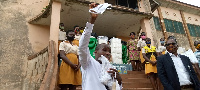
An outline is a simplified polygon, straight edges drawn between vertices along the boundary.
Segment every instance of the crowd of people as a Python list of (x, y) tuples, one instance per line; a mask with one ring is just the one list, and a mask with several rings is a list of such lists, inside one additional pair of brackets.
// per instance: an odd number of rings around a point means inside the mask
[[(66, 33), (66, 40), (59, 43), (59, 55), (62, 60), (59, 69), (59, 85), (62, 90), (76, 90), (76, 87), (82, 85), (82, 90), (122, 90), (122, 79), (118, 71), (114, 68), (112, 66), (109, 62), (111, 55), (111, 47), (107, 44), (98, 44), (94, 52), (96, 58), (93, 58), (90, 54), (88, 46), (90, 38), (94, 25), (96, 19), (97, 19), (98, 15), (90, 12), (90, 21), (86, 23), (85, 29), (75, 26), (73, 30), (68, 30)], [(127, 47), (129, 60), (132, 65), (133, 71), (139, 71), (144, 70), (146, 74), (150, 80), (154, 90), (162, 90), (163, 86), (165, 90), (200, 90), (200, 84), (197, 76), (200, 75), (199, 65), (200, 61), (200, 41), (195, 41), (194, 44), (197, 51), (194, 53), (199, 63), (191, 63), (191, 59), (177, 52), (179, 47), (175, 37), (170, 35), (167, 39), (161, 38), (160, 40), (160, 44), (157, 48), (151, 44), (151, 39), (147, 37), (145, 32), (142, 32), (137, 39), (135, 32), (130, 32), (130, 40), (127, 41)], [(95, 3), (90, 4), (90, 8), (93, 8), (97, 6)], [(59, 29), (63, 30), (63, 24), (61, 24)]]
[[(133, 71), (139, 71), (143, 69), (145, 70), (145, 73), (149, 78), (154, 89), (155, 90), (160, 90), (164, 87), (165, 90), (200, 90), (200, 85), (197, 76), (200, 76), (199, 63), (200, 51), (200, 41), (196, 41), (195, 40), (194, 45), (196, 49), (196, 52), (194, 53), (198, 61), (195, 64), (190, 58), (186, 56), (181, 54), (181, 52), (178, 52), (179, 47), (175, 37), (173, 36), (169, 36), (166, 40), (163, 38), (160, 39), (160, 46), (156, 47), (151, 45), (151, 39), (146, 37), (145, 32), (142, 32), (138, 41), (135, 37), (135, 33), (131, 31), (130, 35), (131, 39), (128, 42), (127, 46), (129, 54), (129, 59), (132, 65), (133, 69)], [(193, 54), (192, 52), (191, 55)]]

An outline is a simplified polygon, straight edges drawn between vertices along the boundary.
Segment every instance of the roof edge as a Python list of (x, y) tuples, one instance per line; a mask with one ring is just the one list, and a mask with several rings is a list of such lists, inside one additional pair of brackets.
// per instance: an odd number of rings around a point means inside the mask
[[(123, 6), (117, 5), (113, 5), (109, 8), (111, 8), (111, 10), (119, 10), (120, 11), (133, 13), (142, 15), (146, 15), (148, 19), (149, 17), (149, 19), (154, 16), (152, 13), (141, 12), (132, 8), (130, 8)], [(77, 3), (87, 4), (86, 5), (93, 3), (94, 2), (84, 1), (80, 1), (74, 0), (76, 1), (72, 0)], [(68, 0), (68, 1), (69, 1), (70, 0)]]
[[(200, 10), (200, 7), (190, 4), (179, 1), (175, 0), (171, 0), (169, 1), (181, 4), (184, 4), (190, 7), (192, 7)], [(165, 0), (168, 1), (170, 0)]]
[(45, 18), (49, 16), (50, 14), (51, 9), (53, 1), (54, 0), (50, 0), (48, 5), (47, 5), (45, 10), (39, 14), (29, 20), (28, 23), (34, 23), (32, 22), (37, 21), (41, 19), (41, 18)]
[[(120, 11), (133, 13), (143, 15), (147, 16), (145, 17), (149, 19), (154, 16), (152, 13), (141, 12), (137, 10), (123, 6), (117, 5), (113, 5), (111, 8), (114, 10), (119, 10)], [(46, 10), (36, 16), (32, 18), (28, 21), (28, 23), (32, 23), (36, 21), (38, 21), (42, 18), (45, 18), (49, 16), (50, 14), (50, 13), (52, 6), (53, 0), (50, 0), (49, 5), (48, 4), (46, 9), (44, 9)], [(71, 0), (65, 0), (71, 2), (79, 3), (87, 5), (93, 2), (85, 1)]]

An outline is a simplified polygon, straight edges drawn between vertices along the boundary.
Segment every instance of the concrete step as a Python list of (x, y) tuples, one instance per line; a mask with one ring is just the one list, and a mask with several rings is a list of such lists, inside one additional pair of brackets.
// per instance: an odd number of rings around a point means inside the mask
[(150, 79), (144, 78), (130, 78), (124, 79), (123, 77), (122, 82), (131, 82), (129, 83), (133, 82), (137, 82), (142, 84), (145, 83), (150, 83)]
[[(127, 74), (120, 74), (122, 78), (123, 85), (123, 89), (121, 90), (153, 90), (152, 86), (149, 79), (148, 80), (147, 75), (145, 75), (144, 69), (143, 71), (128, 71)], [(81, 86), (80, 86), (76, 88), (78, 89), (76, 90), (82, 90)]]
[(145, 74), (145, 71), (143, 70), (141, 71), (127, 71), (127, 74), (135, 74), (133, 75), (138, 74)]
[[(137, 89), (152, 89), (152, 86), (150, 82), (144, 83), (146, 82), (139, 83), (142, 81), (138, 82), (123, 82), (122, 86), (123, 84), (123, 89), (128, 89), (132, 90)], [(77, 90), (81, 90), (82, 89), (80, 85), (78, 88), (77, 86)]]
[(147, 78), (147, 75), (143, 74), (134, 74), (136, 75), (128, 74), (121, 74), (122, 79), (131, 78)]
[(129, 83), (123, 83), (123, 87), (126, 88), (152, 88), (152, 87), (151, 83), (147, 82), (148, 83), (141, 83), (143, 84), (136, 82), (131, 83), (127, 82)]
[[(124, 88), (121, 90), (153, 90), (153, 88)], [(76, 88), (76, 90), (82, 90), (82, 88)]]
[[(124, 88), (121, 90), (153, 90), (153, 88)], [(82, 90), (82, 88), (76, 88), (76, 90)]]
[(153, 90), (153, 88), (124, 88), (121, 90)]

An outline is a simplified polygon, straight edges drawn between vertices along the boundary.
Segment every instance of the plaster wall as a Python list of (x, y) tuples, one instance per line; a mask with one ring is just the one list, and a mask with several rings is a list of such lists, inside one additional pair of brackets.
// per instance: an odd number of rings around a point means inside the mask
[(157, 38), (158, 44), (157, 42), (157, 47), (161, 45), (160, 43), (160, 39), (163, 38), (164, 38), (163, 33), (164, 32), (160, 31), (156, 30)]
[[(59, 31), (60, 16), (61, 16), (60, 13), (61, 7), (61, 3), (57, 2), (53, 2), (52, 7), (51, 21), (50, 30), (50, 40), (57, 41), (58, 41), (59, 33), (60, 29)], [(58, 43), (56, 41), (56, 47), (58, 47)]]
[(153, 43), (150, 45), (155, 45), (153, 32), (152, 25), (155, 25), (150, 23), (153, 23), (148, 19), (143, 19), (142, 18), (141, 23), (142, 32), (145, 32), (147, 37), (151, 39), (151, 43)]
[(161, 11), (163, 16), (163, 18), (165, 18), (173, 20), (182, 22), (182, 20), (181, 16), (180, 11), (168, 8), (164, 7), (161, 7)]
[[(179, 47), (182, 47), (186, 49), (186, 50), (191, 49), (188, 39), (186, 35), (182, 34), (174, 33), (168, 32), (166, 33), (170, 36), (175, 36), (175, 37), (177, 40)], [(164, 38), (163, 33), (162, 31), (156, 31), (158, 39), (159, 40), (161, 39), (159, 38)], [(161, 44), (159, 43), (158, 42), (159, 45), (158, 46)], [(197, 38), (192, 38), (195, 39)]]
[(29, 40), (29, 30), (27, 25), (27, 21), (31, 18), (34, 17), (40, 13), (41, 13), (42, 9), (48, 4), (49, 0), (0, 0), (0, 28), (0, 69), (0, 89), (3, 90), (22, 90), (24, 78), (25, 76), (25, 65), (27, 62), (27, 58), (28, 56), (33, 54), (34, 52), (31, 42)]
[(184, 14), (186, 22), (187, 23), (198, 25), (200, 25), (200, 16), (192, 14), (186, 13), (184, 11), (183, 15)]
[(118, 38), (122, 40), (122, 41), (126, 41), (126, 42), (131, 38), (129, 37), (119, 36), (115, 36)]
[(84, 0), (87, 1), (96, 3), (100, 3), (101, 4), (105, 2), (105, 0)]
[(182, 34), (180, 34), (168, 32), (167, 34), (170, 36), (175, 36), (177, 40), (179, 47), (182, 47), (186, 49), (186, 50), (191, 49), (189, 42), (189, 41), (186, 35)]
[(30, 42), (32, 45), (33, 51), (36, 53), (40, 51), (46, 47), (47, 46), (48, 46), (50, 34), (50, 27), (48, 26), (38, 25), (28, 24), (29, 34), (29, 38)]
[(157, 8), (153, 13), (154, 16), (159, 17)]
[(196, 41), (200, 41), (200, 37), (192, 37), (190, 38), (194, 41), (192, 42)]

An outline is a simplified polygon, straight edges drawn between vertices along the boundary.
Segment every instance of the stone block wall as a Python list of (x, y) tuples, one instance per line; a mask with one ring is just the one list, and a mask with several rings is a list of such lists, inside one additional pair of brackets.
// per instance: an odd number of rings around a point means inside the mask
[(29, 60), (28, 61), (26, 65), (25, 76), (23, 84), (23, 90), (37, 90), (39, 89), (42, 82), (43, 81), (46, 70), (48, 63), (48, 52), (46, 48), (46, 51), (41, 53), (42, 54), (37, 55), (37, 57), (35, 57)]
[[(185, 34), (181, 34), (175, 33), (167, 32), (168, 36), (175, 36), (177, 40), (179, 47), (182, 47), (186, 49), (186, 50), (191, 49), (188, 38), (187, 37)], [(161, 39), (159, 38), (164, 38), (163, 33), (162, 31), (156, 31), (157, 35), (157, 39), (158, 41)], [(193, 38), (193, 40), (195, 39), (197, 38)], [(159, 44), (160, 44), (161, 43), (159, 43)]]
[(156, 34), (157, 36), (156, 41), (157, 39), (157, 45), (160, 46), (161, 44), (160, 43), (160, 39), (163, 38), (164, 38), (163, 32), (161, 31), (156, 30)]

